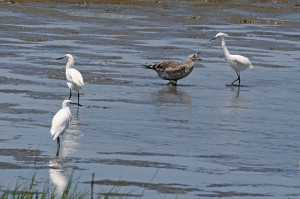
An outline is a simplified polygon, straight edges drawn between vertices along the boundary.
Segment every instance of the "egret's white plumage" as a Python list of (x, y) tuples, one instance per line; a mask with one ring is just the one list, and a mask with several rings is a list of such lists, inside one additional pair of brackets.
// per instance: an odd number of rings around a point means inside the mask
[(71, 112), (69, 106), (71, 104), (71, 100), (64, 100), (62, 104), (62, 108), (56, 113), (52, 120), (51, 131), (50, 129), (51, 136), (53, 139), (53, 140), (57, 139), (57, 150), (56, 154), (57, 156), (59, 155), (60, 143), (60, 137), (65, 131), (69, 126), (71, 122), (72, 117)]
[(176, 85), (178, 80), (182, 79), (188, 76), (192, 71), (194, 67), (194, 61), (198, 60), (202, 60), (199, 57), (200, 52), (193, 54), (189, 55), (186, 61), (182, 63), (171, 60), (167, 60), (160, 63), (147, 65), (143, 65), (148, 69), (152, 69), (155, 70), (160, 78), (165, 80), (169, 80), (172, 85)]
[(71, 99), (72, 94), (72, 90), (76, 90), (78, 93), (78, 105), (80, 105), (79, 100), (79, 91), (84, 85), (83, 77), (82, 76), (80, 72), (74, 68), (73, 68), (75, 64), (75, 61), (72, 55), (71, 54), (67, 54), (63, 56), (65, 57), (57, 58), (60, 59), (66, 58), (68, 61), (66, 65), (66, 74), (67, 84), (70, 90), (69, 100), (70, 99)]
[(251, 63), (248, 58), (240, 55), (231, 55), (228, 50), (225, 43), (225, 37), (229, 36), (228, 35), (224, 33), (218, 33), (215, 37), (210, 40), (212, 40), (217, 38), (221, 38), (222, 43), (222, 47), (224, 52), (227, 63), (234, 69), (238, 77), (237, 79), (233, 81), (230, 85), (236, 85), (234, 84), (237, 80), (239, 82), (238, 85), (239, 87), (240, 85), (240, 72), (245, 70), (249, 68), (253, 68), (252, 64)]

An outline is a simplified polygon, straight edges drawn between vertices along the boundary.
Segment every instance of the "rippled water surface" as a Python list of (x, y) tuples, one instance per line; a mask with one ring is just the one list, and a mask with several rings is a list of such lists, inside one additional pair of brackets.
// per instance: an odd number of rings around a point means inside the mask
[[(133, 1), (111, 4), (9, 3), (0, 3), (0, 63), (1, 68), (0, 83), (1, 130), (0, 145), (0, 190), (5, 191), (20, 182), (28, 182), (35, 173), (38, 183), (37, 189), (43, 190), (44, 184), (54, 186), (59, 194), (65, 187), (68, 179), (72, 176), (79, 181), (78, 188), (84, 190), (89, 190), (93, 172), (95, 176), (94, 194), (104, 193), (116, 186), (120, 194), (129, 193), (128, 198), (179, 198), (184, 199), (221, 197), (230, 198), (300, 198), (300, 180), (299, 162), (300, 158), (299, 107), (300, 86), (299, 52), (300, 46), (300, 4), (296, 1), (200, 1)], [(85, 78), (85, 86), (81, 92), (82, 108), (72, 107), (72, 125), (62, 138), (61, 156), (55, 159), (56, 142), (51, 140), (49, 129), (53, 115), (60, 109), (62, 100), (66, 99), (69, 93), (66, 83), (64, 71), (66, 61), (55, 59), (67, 53), (74, 54), (77, 67)], [(201, 52), (202, 61), (198, 62), (193, 72), (176, 87), (168, 86), (166, 81), (159, 79), (154, 71), (144, 69), (142, 65), (168, 59), (184, 61), (189, 53)], [(231, 54), (241, 54), (250, 58), (254, 68), (241, 73), (241, 88), (224, 86), (236, 78), (234, 71), (226, 64), (220, 40), (208, 41), (220, 31), (231, 35), (225, 40)]]

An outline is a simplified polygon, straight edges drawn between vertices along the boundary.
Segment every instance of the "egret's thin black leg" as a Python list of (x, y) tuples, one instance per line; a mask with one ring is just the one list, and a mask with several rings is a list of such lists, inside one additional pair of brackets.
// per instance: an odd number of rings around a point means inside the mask
[(232, 82), (233, 83), (227, 84), (225, 85), (227, 86), (235, 86), (235, 84), (234, 83), (240, 79), (238, 77), (237, 79)]
[(70, 88), (69, 100), (71, 99), (72, 93), (71, 89)]
[(233, 83), (226, 85), (229, 86), (236, 86), (234, 83), (237, 81), (239, 82), (237, 86), (241, 86), (240, 85), (240, 76), (239, 72), (236, 71), (236, 73), (238, 77), (237, 79), (232, 82)]
[(238, 79), (236, 81), (238, 80), (238, 86), (240, 86), (240, 74), (237, 70), (236, 73), (238, 77)]
[(234, 85), (235, 82), (239, 80), (239, 78), (238, 78), (232, 82), (231, 85)]
[(77, 102), (78, 106), (82, 106), (79, 102), (80, 94), (78, 89), (78, 104)]
[(60, 146), (60, 137), (57, 137), (57, 147), (56, 156), (58, 157), (59, 156)]

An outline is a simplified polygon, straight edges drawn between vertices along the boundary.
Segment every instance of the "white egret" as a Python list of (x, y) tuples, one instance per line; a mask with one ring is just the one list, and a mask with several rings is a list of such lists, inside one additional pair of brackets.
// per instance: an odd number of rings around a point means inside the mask
[(164, 80), (170, 80), (169, 84), (176, 86), (179, 79), (182, 79), (188, 76), (192, 71), (194, 67), (194, 61), (202, 59), (198, 58), (200, 53), (199, 52), (194, 54), (190, 54), (187, 59), (186, 62), (181, 63), (171, 60), (164, 61), (160, 63), (156, 64), (144, 65), (147, 69), (151, 69), (155, 70), (160, 78)]
[(233, 83), (226, 85), (229, 86), (237, 86), (234, 84), (237, 80), (238, 82), (238, 86), (240, 86), (240, 82), (241, 80), (240, 76), (240, 72), (245, 70), (249, 68), (253, 68), (252, 64), (251, 63), (248, 58), (240, 55), (231, 55), (228, 50), (225, 43), (225, 37), (229, 36), (228, 35), (224, 33), (218, 33), (215, 37), (210, 40), (213, 40), (219, 38), (221, 38), (222, 42), (222, 46), (225, 56), (227, 63), (231, 66), (229, 67), (233, 68), (236, 73), (238, 77), (237, 79), (232, 82)]
[(53, 140), (57, 139), (57, 147), (56, 156), (59, 156), (60, 146), (60, 137), (65, 131), (69, 126), (71, 122), (72, 117), (71, 112), (69, 106), (72, 103), (71, 100), (64, 100), (62, 104), (62, 108), (56, 113), (52, 120), (51, 131), (50, 129), (51, 136), (53, 139)]
[(72, 94), (72, 90), (77, 90), (78, 92), (78, 106), (81, 106), (80, 102), (79, 104), (79, 99), (80, 95), (79, 91), (84, 85), (83, 77), (79, 71), (73, 68), (75, 64), (75, 61), (72, 55), (71, 54), (67, 54), (63, 56), (65, 57), (58, 58), (57, 60), (61, 59), (66, 58), (68, 61), (66, 65), (66, 74), (67, 84), (70, 90), (69, 101), (71, 98)]

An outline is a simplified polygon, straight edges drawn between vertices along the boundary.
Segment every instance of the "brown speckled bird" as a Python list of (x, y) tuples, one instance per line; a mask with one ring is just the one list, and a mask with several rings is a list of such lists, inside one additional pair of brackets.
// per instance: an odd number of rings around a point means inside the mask
[(155, 70), (160, 78), (164, 80), (169, 80), (169, 84), (176, 86), (177, 85), (177, 81), (186, 77), (191, 73), (194, 67), (194, 61), (198, 60), (202, 60), (199, 57), (199, 52), (194, 54), (190, 54), (187, 59), (186, 62), (181, 63), (171, 60), (164, 61), (160, 63), (148, 65), (144, 65), (147, 69), (151, 69)]

